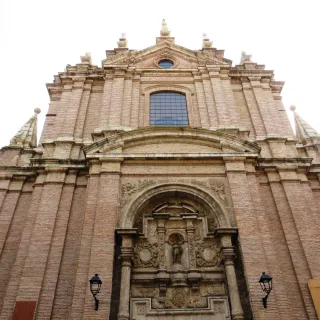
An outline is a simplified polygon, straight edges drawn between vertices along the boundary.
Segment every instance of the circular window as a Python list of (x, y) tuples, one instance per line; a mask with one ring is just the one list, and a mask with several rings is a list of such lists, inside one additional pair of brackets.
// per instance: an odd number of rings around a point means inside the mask
[(171, 60), (167, 59), (162, 59), (164, 60), (160, 60), (158, 64), (161, 68), (172, 68), (174, 64), (173, 63)]

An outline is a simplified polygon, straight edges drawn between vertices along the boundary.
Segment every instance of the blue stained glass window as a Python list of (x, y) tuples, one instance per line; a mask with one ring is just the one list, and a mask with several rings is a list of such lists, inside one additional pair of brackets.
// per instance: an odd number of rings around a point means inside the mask
[(173, 66), (173, 62), (170, 60), (168, 59), (164, 59), (162, 60), (157, 64), (162, 68), (172, 68)]
[(185, 95), (181, 93), (169, 92), (159, 92), (150, 95), (150, 125), (159, 126), (189, 126), (188, 115), (187, 110), (186, 99)]

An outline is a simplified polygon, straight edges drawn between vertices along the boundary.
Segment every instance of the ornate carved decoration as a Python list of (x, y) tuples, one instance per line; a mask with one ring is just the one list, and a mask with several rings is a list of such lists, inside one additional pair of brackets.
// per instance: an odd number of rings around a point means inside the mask
[(213, 244), (209, 244), (199, 243), (198, 245), (197, 243), (196, 258), (196, 262), (198, 267), (213, 267), (217, 265), (219, 256), (218, 253), (218, 249), (217, 245)]
[(223, 283), (211, 283), (209, 284), (201, 284), (200, 287), (200, 295), (203, 297), (205, 297), (217, 295), (224, 295), (225, 293), (225, 289)]
[(196, 266), (195, 248), (194, 243), (194, 234), (192, 232), (188, 232), (187, 237), (188, 237), (189, 253), (189, 258), (190, 268), (194, 269)]
[(152, 307), (156, 309), (173, 309), (180, 308), (178, 309), (187, 308), (202, 308), (207, 307), (207, 301), (206, 297), (202, 297), (196, 294), (192, 295), (189, 288), (183, 287), (177, 287), (169, 291), (171, 293), (167, 295), (166, 299), (161, 299), (157, 298), (152, 300)]
[(137, 315), (142, 315), (146, 314), (147, 310), (146, 312), (146, 305), (144, 304), (142, 305), (137, 305), (136, 309), (137, 311)]
[(217, 314), (225, 314), (226, 312), (225, 303), (223, 302), (218, 302), (220, 303), (215, 303), (214, 305), (214, 309)]
[(222, 202), (226, 203), (227, 201), (224, 184), (221, 182), (217, 182), (214, 180), (209, 180), (205, 181), (201, 180), (192, 180), (191, 183), (198, 186), (203, 187), (211, 191), (213, 191), (214, 194), (218, 196), (218, 197)]
[(172, 302), (177, 308), (181, 308), (185, 306), (186, 306), (187, 302), (187, 298), (186, 289), (184, 288), (175, 288), (172, 292)]
[(132, 182), (128, 182), (122, 185), (121, 194), (121, 207), (123, 207), (128, 201), (131, 196), (136, 193), (139, 192), (148, 187), (156, 184), (156, 182), (152, 180), (137, 180), (139, 181)]
[(208, 225), (208, 230), (209, 232), (213, 232), (217, 226), (215, 219), (211, 218), (213, 217), (208, 217), (207, 221)]
[(135, 298), (153, 298), (157, 296), (158, 296), (158, 289), (153, 287), (137, 287), (136, 285), (132, 285), (131, 290), (131, 296)]
[(194, 240), (197, 241), (201, 239), (201, 224), (199, 222), (195, 222), (194, 225), (195, 229), (194, 230)]
[(154, 267), (158, 267), (158, 244), (151, 244), (148, 242), (137, 242), (134, 248), (134, 266), (139, 268)]
[(159, 266), (161, 269), (165, 268), (165, 227), (158, 224), (158, 237), (159, 255)]
[(197, 295), (191, 295), (188, 300), (187, 307), (188, 308), (202, 308), (207, 307), (207, 299), (203, 297), (201, 297)]

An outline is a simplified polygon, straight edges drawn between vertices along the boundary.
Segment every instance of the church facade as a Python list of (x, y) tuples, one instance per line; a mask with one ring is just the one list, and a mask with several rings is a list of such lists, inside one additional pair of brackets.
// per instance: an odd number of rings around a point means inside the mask
[[(274, 80), (273, 72), (252, 61), (250, 56), (243, 54), (239, 65), (232, 66), (232, 62), (224, 57), (224, 51), (215, 49), (206, 35), (201, 50), (191, 50), (177, 45), (164, 21), (154, 46), (138, 51), (128, 49), (125, 34), (119, 39), (118, 48), (106, 51), (107, 56), (100, 67), (93, 65), (89, 54), (81, 57), (81, 63), (67, 66), (47, 87), (50, 97), (50, 104), (40, 142), (37, 146), (37, 108), (35, 114), (0, 152), (0, 319), (120, 319), (152, 320), (157, 319), (273, 319), (317, 319), (320, 284), (320, 135), (292, 109), (295, 115), (296, 135), (292, 131), (281, 98), (283, 82)], [(93, 297), (89, 282), (96, 273), (102, 282), (100, 292)], [(263, 291), (259, 282), (262, 272), (272, 278), (272, 291)]]

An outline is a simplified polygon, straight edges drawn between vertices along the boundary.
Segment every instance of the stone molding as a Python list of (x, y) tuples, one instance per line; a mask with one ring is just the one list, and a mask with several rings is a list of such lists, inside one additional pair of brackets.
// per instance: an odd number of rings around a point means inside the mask
[[(180, 127), (176, 128), (172, 127), (147, 127), (125, 132), (118, 133), (107, 137), (84, 148), (84, 152), (87, 159), (92, 158), (104, 158), (108, 153), (112, 153), (112, 158), (118, 156), (123, 152), (118, 150), (116, 154), (111, 152), (116, 149), (125, 149), (126, 145), (133, 142), (141, 141), (145, 144), (147, 144), (155, 138), (162, 139), (165, 144), (166, 139), (175, 137), (184, 140), (188, 140), (192, 143), (195, 144), (197, 140), (208, 141), (206, 142), (216, 144), (218, 143), (222, 146), (229, 148), (237, 153), (243, 153), (243, 156), (250, 156), (257, 157), (261, 150), (261, 149), (256, 143), (252, 143), (239, 137), (234, 136), (219, 130), (211, 130), (186, 127), (182, 129)], [(129, 157), (130, 153), (123, 156)], [(196, 154), (191, 155), (196, 157)]]
[(180, 191), (189, 194), (198, 198), (211, 208), (216, 220), (220, 227), (231, 227), (231, 223), (229, 215), (225, 207), (221, 203), (219, 199), (216, 194), (211, 193), (198, 187), (180, 183), (162, 183), (164, 184), (149, 187), (145, 189), (134, 197), (123, 207), (119, 223), (119, 226), (123, 228), (131, 228), (133, 225), (135, 217), (138, 213), (141, 206), (147, 201), (156, 195), (159, 194), (172, 191)]

